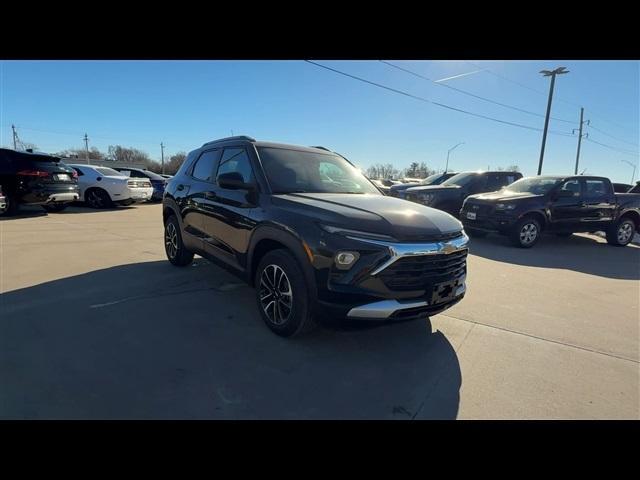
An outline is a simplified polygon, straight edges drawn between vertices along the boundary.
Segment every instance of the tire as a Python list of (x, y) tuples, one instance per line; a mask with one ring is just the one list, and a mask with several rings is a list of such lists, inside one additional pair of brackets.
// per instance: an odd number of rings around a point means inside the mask
[(532, 216), (527, 216), (518, 221), (517, 223), (510, 233), (509, 238), (514, 245), (521, 248), (532, 248), (538, 241), (542, 232), (540, 222)]
[[(281, 249), (268, 252), (261, 260), (255, 274), (255, 284), (257, 306), (263, 320), (272, 331), (281, 337), (291, 337), (310, 332), (316, 325), (312, 312), (312, 307), (304, 274), (296, 259), (289, 251)], [(278, 292), (274, 299), (274, 291)]]
[(623, 217), (614, 224), (606, 233), (607, 242), (611, 245), (623, 247), (627, 245), (632, 241), (637, 228), (635, 222), (629, 217)]
[(91, 188), (85, 192), (85, 201), (91, 208), (98, 209), (110, 208), (113, 204), (109, 195), (106, 191), (100, 188)]
[(5, 194), (5, 199), (6, 207), (0, 210), (0, 217), (8, 217), (12, 216), (16, 214), (19, 206), (13, 195)]
[(190, 265), (192, 263), (194, 256), (193, 252), (186, 249), (183, 242), (179, 223), (175, 215), (171, 215), (165, 223), (164, 234), (165, 252), (169, 261), (176, 266), (182, 267)]
[(60, 212), (67, 208), (68, 204), (64, 203), (55, 203), (53, 204), (43, 205), (43, 208), (48, 212), (53, 213)]
[(471, 228), (467, 229), (465, 229), (465, 231), (470, 237), (475, 238), (482, 238), (486, 237), (489, 233), (489, 232), (484, 231)]

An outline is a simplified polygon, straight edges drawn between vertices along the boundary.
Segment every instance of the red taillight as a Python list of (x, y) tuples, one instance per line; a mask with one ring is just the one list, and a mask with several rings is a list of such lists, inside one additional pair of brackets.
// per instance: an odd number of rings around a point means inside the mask
[(23, 170), (16, 173), (19, 175), (26, 176), (43, 177), (47, 177), (51, 174), (49, 172), (36, 170)]

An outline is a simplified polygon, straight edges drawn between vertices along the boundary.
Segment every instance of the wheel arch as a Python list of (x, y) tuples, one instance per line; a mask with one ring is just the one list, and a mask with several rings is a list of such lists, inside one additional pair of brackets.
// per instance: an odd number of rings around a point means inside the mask
[(532, 217), (536, 219), (540, 224), (541, 230), (545, 230), (548, 226), (548, 222), (547, 218), (545, 214), (539, 211), (535, 210), (531, 211), (529, 211), (519, 216), (521, 217), (518, 218), (523, 219), (528, 217)]
[(622, 219), (629, 218), (634, 222), (636, 228), (636, 232), (640, 232), (640, 212), (633, 210), (630, 209), (623, 212), (620, 216), (618, 221), (621, 221)]

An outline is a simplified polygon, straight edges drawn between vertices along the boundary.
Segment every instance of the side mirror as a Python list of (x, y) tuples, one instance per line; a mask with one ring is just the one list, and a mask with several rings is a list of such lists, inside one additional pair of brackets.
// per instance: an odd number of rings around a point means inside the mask
[(241, 174), (237, 172), (229, 172), (218, 175), (217, 180), (218, 185), (222, 188), (227, 189), (235, 189), (254, 190), (255, 188), (254, 184), (249, 183), (245, 183), (243, 178)]

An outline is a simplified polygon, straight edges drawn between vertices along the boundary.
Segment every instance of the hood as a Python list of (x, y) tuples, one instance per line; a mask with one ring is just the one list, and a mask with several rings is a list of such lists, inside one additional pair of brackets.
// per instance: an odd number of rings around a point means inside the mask
[(473, 200), (478, 200), (492, 202), (506, 201), (513, 200), (539, 197), (542, 195), (538, 195), (528, 192), (511, 192), (504, 190), (498, 191), (485, 193), (472, 195), (467, 198)]
[(273, 202), (276, 206), (312, 217), (322, 223), (354, 230), (389, 235), (401, 241), (424, 241), (460, 231), (463, 225), (452, 216), (442, 211), (396, 198), (382, 195), (362, 194), (294, 193), (296, 194), (273, 195)]

